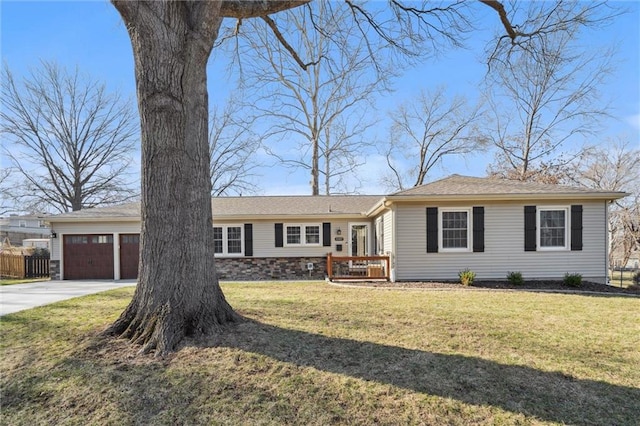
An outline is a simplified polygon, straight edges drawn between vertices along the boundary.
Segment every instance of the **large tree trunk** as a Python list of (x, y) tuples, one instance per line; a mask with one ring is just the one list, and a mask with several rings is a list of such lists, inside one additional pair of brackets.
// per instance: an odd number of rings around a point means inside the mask
[(142, 352), (156, 351), (159, 356), (172, 350), (185, 335), (208, 332), (223, 324), (239, 318), (226, 301), (218, 283), (215, 270), (212, 232), (211, 189), (209, 162), (209, 147), (207, 139), (208, 101), (206, 78), (206, 65), (221, 22), (219, 2), (143, 2), (113, 1), (127, 26), (132, 42), (135, 61), (137, 93), (141, 119), (142, 165), (141, 244), (138, 285), (131, 303), (116, 322), (106, 332), (110, 334), (123, 336), (143, 345)]

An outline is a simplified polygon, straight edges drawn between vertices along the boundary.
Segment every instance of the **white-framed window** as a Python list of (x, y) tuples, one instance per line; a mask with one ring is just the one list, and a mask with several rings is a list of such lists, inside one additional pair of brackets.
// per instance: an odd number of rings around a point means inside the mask
[(241, 256), (243, 253), (243, 225), (214, 225), (213, 230), (214, 251), (215, 255), (222, 256)]
[(443, 208), (438, 210), (439, 216), (439, 245), (442, 251), (471, 251), (471, 240), (472, 231), (471, 226), (471, 208)]
[(285, 246), (320, 246), (322, 241), (321, 230), (322, 228), (320, 224), (285, 224)]
[(92, 244), (112, 244), (113, 242), (113, 235), (93, 235), (92, 234), (91, 239)]
[(375, 222), (375, 232), (374, 236), (375, 240), (376, 254), (380, 255), (384, 255), (384, 216), (380, 216), (382, 217), (377, 218)]
[(26, 220), (19, 220), (19, 227), (22, 227), (23, 228), (27, 226), (27, 224)]
[(568, 250), (568, 239), (569, 207), (554, 207), (538, 207), (537, 212), (537, 245), (540, 250)]

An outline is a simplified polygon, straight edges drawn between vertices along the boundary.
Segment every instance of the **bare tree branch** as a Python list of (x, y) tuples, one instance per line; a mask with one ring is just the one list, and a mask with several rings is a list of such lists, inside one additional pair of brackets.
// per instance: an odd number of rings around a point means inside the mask
[[(244, 62), (243, 85), (264, 88), (261, 93), (254, 92), (245, 106), (266, 125), (262, 134), (266, 150), (286, 167), (310, 170), (312, 194), (319, 194), (323, 177), (325, 194), (352, 191), (342, 186), (346, 179), (362, 161), (362, 153), (371, 142), (363, 140), (362, 133), (373, 123), (368, 110), (371, 96), (386, 89), (384, 78), (392, 74), (388, 71), (378, 74), (369, 72), (373, 60), (365, 44), (347, 25), (350, 12), (347, 7), (328, 3), (317, 3), (288, 12), (281, 21), (283, 33), (294, 34), (284, 53), (278, 46), (282, 41), (279, 29), (274, 38), (265, 28), (253, 23), (243, 27), (243, 54), (250, 49), (255, 59)], [(302, 64), (298, 54), (310, 59), (309, 64)], [(315, 26), (324, 28), (325, 32), (314, 31)]]
[(469, 107), (464, 97), (454, 97), (449, 100), (445, 90), (441, 88), (431, 92), (422, 91), (417, 97), (406, 102), (390, 115), (393, 123), (389, 132), (389, 144), (385, 153), (391, 173), (382, 177), (382, 182), (388, 190), (401, 190), (405, 188), (424, 184), (430, 171), (447, 157), (462, 156), (484, 150), (485, 142), (476, 128), (483, 116), (483, 111), (479, 106)]
[(511, 62), (498, 64), (488, 80), (488, 88), (493, 121), (487, 134), (496, 149), (495, 160), (489, 171), (495, 175), (522, 180), (537, 179), (548, 179), (565, 165), (576, 154), (564, 153), (564, 160), (561, 155), (564, 144), (578, 136), (590, 136), (597, 130), (600, 119), (608, 115), (609, 104), (600, 100), (599, 88), (611, 72), (613, 51), (609, 49), (599, 50), (595, 53), (590, 53), (576, 47), (576, 28), (572, 27), (566, 33), (549, 35), (540, 41), (536, 51), (512, 56)]
[(633, 147), (629, 140), (622, 138), (614, 141), (610, 141), (604, 145), (593, 147), (585, 152), (568, 167), (564, 169), (563, 178), (565, 182), (602, 190), (627, 192), (631, 195), (615, 201), (611, 206), (609, 214), (610, 247), (609, 256), (610, 265), (626, 265), (632, 253), (640, 251), (640, 149)]
[(222, 111), (214, 110), (210, 116), (210, 127), (209, 136), (211, 155), (211, 166), (212, 196), (251, 194), (255, 192), (256, 186), (252, 179), (255, 177), (254, 171), (258, 165), (254, 159), (256, 151), (260, 148), (260, 141), (256, 135), (252, 134), (250, 128), (252, 123), (243, 120), (239, 105), (233, 97), (227, 103)]
[(60, 69), (54, 64), (45, 62), (22, 86), (18, 86), (7, 66), (3, 71), (2, 96), (2, 132), (10, 137), (13, 145), (5, 147), (4, 154), (12, 162), (14, 169), (22, 178), (22, 184), (13, 187), (10, 192), (26, 211), (45, 211), (51, 209), (60, 212), (127, 201), (136, 196), (137, 192), (131, 182), (131, 154), (134, 148), (136, 130), (136, 121), (129, 103), (124, 101), (116, 94), (107, 94), (105, 86), (88, 79), (83, 82), (77, 70), (72, 74)]
[(318, 64), (322, 57), (320, 56), (318, 60), (307, 63), (305, 63), (301, 60), (296, 51), (286, 40), (282, 34), (277, 27), (275, 23), (271, 18), (267, 16), (263, 16), (262, 18), (272, 30), (277, 39), (283, 46), (287, 50), (302, 69), (306, 71), (309, 66)]

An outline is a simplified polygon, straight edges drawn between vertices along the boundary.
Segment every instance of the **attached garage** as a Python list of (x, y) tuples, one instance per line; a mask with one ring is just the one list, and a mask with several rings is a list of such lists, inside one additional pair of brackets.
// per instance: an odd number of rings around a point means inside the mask
[(64, 235), (63, 240), (63, 246), (65, 273), (63, 278), (72, 280), (83, 279), (114, 279), (114, 259), (113, 234), (80, 234), (78, 235)]
[(139, 234), (120, 234), (120, 279), (136, 279), (138, 275), (139, 247)]

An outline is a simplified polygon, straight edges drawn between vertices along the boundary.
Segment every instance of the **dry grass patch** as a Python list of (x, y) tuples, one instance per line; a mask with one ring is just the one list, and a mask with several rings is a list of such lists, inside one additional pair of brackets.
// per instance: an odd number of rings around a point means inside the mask
[(46, 281), (50, 281), (50, 279), (48, 278), (25, 279), (2, 278), (0, 278), (0, 286), (19, 284), (31, 283), (38, 282)]
[(640, 299), (632, 298), (527, 293), (394, 291), (337, 288), (321, 283), (277, 284), (239, 283), (222, 285), (228, 300), (248, 320), (205, 339), (186, 341), (178, 352), (164, 360), (136, 356), (135, 349), (121, 340), (99, 340), (96, 333), (117, 317), (132, 295), (132, 289), (118, 290), (3, 317), (0, 330), (2, 424), (305, 424), (314, 425), (337, 424), (635, 424), (640, 407), (640, 353)]

